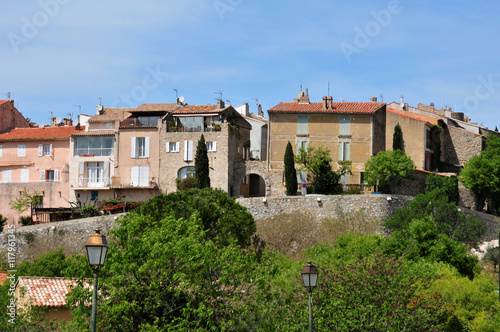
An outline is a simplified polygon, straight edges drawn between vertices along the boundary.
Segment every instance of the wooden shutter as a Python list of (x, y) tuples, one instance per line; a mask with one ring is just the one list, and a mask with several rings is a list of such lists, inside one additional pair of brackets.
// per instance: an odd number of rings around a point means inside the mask
[(38, 151), (38, 156), (43, 156), (44, 151), (43, 144), (39, 144)]
[(166, 152), (170, 152), (170, 148), (169, 144), (171, 143), (167, 142), (166, 143)]
[(54, 182), (58, 182), (59, 180), (59, 170), (55, 169), (57, 170), (54, 170)]
[(187, 140), (185, 141), (184, 142), (184, 160), (187, 161), (192, 161), (193, 159), (193, 140)]
[(79, 162), (79, 166), (78, 181), (78, 185), (79, 187), (83, 187), (85, 182), (84, 176), (85, 174), (85, 163), (83, 162)]
[(149, 158), (150, 156), (150, 137), (145, 137), (145, 149), (144, 156), (145, 158)]
[(45, 182), (46, 180), (46, 172), (45, 170), (41, 170), (40, 173), (40, 180), (41, 182)]
[(105, 161), (104, 164), (104, 177), (103, 181), (106, 187), (110, 185), (110, 163), (109, 161)]
[(49, 156), (52, 156), (52, 144), (50, 144), (49, 147)]
[(138, 186), (139, 184), (139, 166), (136, 166), (131, 168), (131, 186)]

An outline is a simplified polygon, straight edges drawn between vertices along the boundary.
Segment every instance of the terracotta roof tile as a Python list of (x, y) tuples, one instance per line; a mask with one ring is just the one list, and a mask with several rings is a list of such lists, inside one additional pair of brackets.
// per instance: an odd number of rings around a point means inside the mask
[(9, 100), (0, 100), (0, 105), (5, 103), (9, 102)]
[(16, 128), (4, 133), (0, 134), (0, 141), (16, 141), (39, 140), (61, 140), (68, 139), (72, 134), (84, 131), (84, 126), (77, 130), (75, 126), (59, 126), (57, 127), (33, 128)]
[(281, 103), (268, 110), (268, 113), (323, 113), (346, 114), (372, 114), (379, 110), (386, 105), (385, 103), (371, 102), (336, 102), (332, 103), (334, 109), (325, 109), (322, 102), (305, 103), (293, 102), (281, 102)]
[(441, 118), (437, 117), (428, 116), (416, 113), (412, 113), (405, 111), (398, 110), (390, 108), (387, 108), (387, 111), (391, 113), (401, 115), (402, 117), (409, 118), (423, 122), (425, 122), (429, 123), (433, 125), (437, 125), (440, 119)]
[(103, 110), (102, 114), (92, 116), (88, 121), (89, 122), (101, 122), (117, 120), (122, 120), (132, 114), (129, 112), (132, 112), (136, 110), (136, 108), (124, 107), (114, 107), (116, 108), (110, 107), (104, 107)]
[(171, 113), (176, 114), (201, 114), (218, 113), (227, 108), (219, 109), (218, 110), (216, 105), (206, 104), (208, 105), (187, 105), (177, 109)]
[(181, 106), (176, 103), (157, 103), (153, 104), (143, 104), (136, 108), (134, 112), (151, 112), (155, 111), (159, 112), (160, 111), (171, 112), (175, 110)]
[[(42, 306), (55, 307), (64, 306), (66, 302), (66, 296), (72, 288), (70, 287), (76, 287), (78, 279), (68, 279), (52, 277), (36, 277), (20, 276), (18, 280), (18, 287), (22, 287), (26, 292), (24, 295), (32, 306)], [(84, 286), (92, 290), (92, 286), (85, 282)]]
[(73, 136), (111, 136), (115, 135), (115, 134), (114, 130), (100, 130), (98, 131), (90, 131), (78, 132), (71, 135)]

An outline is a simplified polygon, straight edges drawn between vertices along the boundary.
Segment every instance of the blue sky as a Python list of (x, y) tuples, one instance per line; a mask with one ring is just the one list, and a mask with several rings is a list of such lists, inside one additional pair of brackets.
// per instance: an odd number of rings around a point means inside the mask
[(158, 0), (122, 1), (41, 0), (35, 1), (9, 2), (0, 21), (0, 55), (0, 100), (9, 92), (19, 110), (34, 121), (48, 123), (51, 116), (67, 117), (70, 112), (76, 120), (80, 105), (83, 114), (94, 114), (100, 97), (104, 106), (137, 106), (143, 103), (175, 102), (175, 88), (188, 104), (214, 104), (220, 90), (223, 98), (236, 105), (248, 102), (256, 114), (255, 98), (267, 110), (282, 101), (293, 101), (301, 87), (308, 88), (311, 101), (320, 101), (328, 92), (328, 81), (333, 100), (368, 101), (370, 97), (383, 95), (383, 102), (399, 101), (402, 94), (409, 105), (434, 102), (436, 106), (446, 105), (471, 117), (473, 122), (482, 123), (491, 129), (500, 124), (500, 75), (499, 64), (500, 2), (484, 1), (447, 0), (439, 1), (394, 0), (388, 1), (337, 1), (315, 0), (307, 1), (208, 0), (162, 1)]

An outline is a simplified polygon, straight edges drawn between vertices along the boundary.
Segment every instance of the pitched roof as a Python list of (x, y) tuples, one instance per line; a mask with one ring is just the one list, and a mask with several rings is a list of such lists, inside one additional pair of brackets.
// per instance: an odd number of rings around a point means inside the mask
[(0, 105), (4, 104), (5, 103), (10, 102), (10, 100), (0, 100)]
[(55, 127), (33, 128), (16, 128), (4, 133), (0, 134), (0, 141), (17, 141), (40, 140), (60, 140), (69, 139), (70, 135), (80, 132), (84, 132), (84, 127), (79, 127), (81, 128), (77, 130), (75, 126), (59, 126)]
[(324, 104), (321, 102), (304, 103), (294, 102), (282, 102), (267, 111), (270, 113), (323, 113), (346, 114), (372, 114), (376, 112), (386, 105), (385, 103), (371, 102), (333, 102), (332, 104), (333, 108), (324, 109)]
[(204, 114), (215, 113), (219, 113), (227, 108), (219, 109), (218, 110), (217, 105), (206, 104), (208, 105), (187, 105), (177, 109), (171, 113), (176, 114)]
[(171, 112), (175, 110), (181, 106), (176, 103), (155, 103), (153, 104), (143, 104), (136, 108), (135, 111), (138, 112), (158, 112), (160, 111)]
[[(78, 279), (67, 279), (56, 277), (37, 277), (19, 276), (17, 287), (23, 287), (26, 293), (24, 295), (32, 306), (42, 306), (55, 307), (64, 306), (66, 302), (66, 296), (71, 289), (71, 287), (76, 287)], [(93, 286), (84, 282), (84, 286), (92, 290)]]
[(425, 122), (429, 123), (433, 125), (437, 125), (440, 118), (438, 117), (434, 117), (416, 113), (412, 113), (391, 108), (387, 108), (387, 111), (391, 113), (400, 115), (404, 118), (408, 118), (423, 122)]
[(113, 130), (99, 130), (95, 131), (84, 131), (75, 133), (71, 136), (113, 136), (115, 135), (115, 131)]
[(125, 107), (104, 107), (102, 113), (102, 114), (95, 115), (91, 117), (88, 121), (89, 122), (103, 122), (117, 120), (122, 120), (132, 114), (129, 112), (132, 112), (137, 108)]

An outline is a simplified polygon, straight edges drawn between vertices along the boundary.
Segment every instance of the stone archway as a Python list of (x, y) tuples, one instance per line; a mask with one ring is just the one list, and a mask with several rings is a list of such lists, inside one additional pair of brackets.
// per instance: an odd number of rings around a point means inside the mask
[[(267, 170), (267, 163), (264, 161), (247, 161), (235, 165), (234, 175), (233, 190), (233, 196), (239, 197), (243, 195), (240, 189), (247, 190), (241, 186), (243, 181), (249, 177), (251, 181), (252, 177), (254, 181), (259, 181), (259, 184), (255, 186), (253, 190), (259, 190), (259, 196), (271, 196), (271, 178), (269, 173)], [(250, 190), (251, 188), (250, 183), (248, 183), (248, 195), (250, 195)]]

